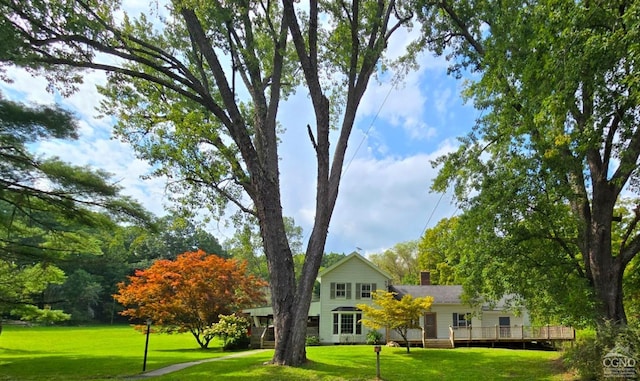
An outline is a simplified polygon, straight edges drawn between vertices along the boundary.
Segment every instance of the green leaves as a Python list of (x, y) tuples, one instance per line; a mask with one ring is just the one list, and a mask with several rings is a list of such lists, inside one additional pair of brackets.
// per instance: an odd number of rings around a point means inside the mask
[[(616, 288), (626, 261), (638, 254), (636, 249), (617, 256), (611, 249), (612, 216), (623, 192), (632, 192), (634, 200), (638, 198), (637, 190), (629, 186), (637, 182), (640, 130), (637, 117), (640, 107), (637, 89), (627, 85), (637, 81), (637, 40), (632, 42), (624, 34), (635, 35), (639, 27), (636, 4), (621, 4), (566, 1), (545, 1), (536, 3), (471, 1), (424, 9), (426, 19), (441, 22), (443, 27), (427, 30), (434, 44), (440, 44), (448, 29), (454, 36), (455, 71), (467, 64), (478, 70), (478, 78), (467, 86), (466, 95), (484, 112), (472, 134), (462, 140), (458, 151), (436, 161), (442, 168), (433, 188), (442, 191), (452, 185), (465, 213), (460, 219), (459, 234), (466, 246), (460, 262), (466, 276), (466, 289), (498, 297), (505, 293), (518, 293), (541, 315), (585, 324), (584, 316), (592, 317), (597, 304), (602, 307), (600, 313), (616, 321), (625, 321), (620, 295), (605, 288)], [(630, 228), (627, 232), (629, 239), (638, 237), (638, 232)], [(485, 31), (478, 34), (477, 25), (484, 25)]]

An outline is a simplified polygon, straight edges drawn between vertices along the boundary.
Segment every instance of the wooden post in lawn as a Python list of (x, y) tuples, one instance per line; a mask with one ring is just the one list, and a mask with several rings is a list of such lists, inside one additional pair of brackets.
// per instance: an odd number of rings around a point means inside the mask
[(146, 338), (144, 354), (143, 365), (143, 372), (147, 371), (146, 370), (147, 355), (149, 339), (150, 329), (152, 321), (151, 319), (147, 319), (146, 324), (147, 329), (146, 330)]
[(379, 380), (380, 380), (380, 358), (381, 346), (379, 345), (375, 345), (374, 347), (374, 351), (376, 354), (376, 379)]

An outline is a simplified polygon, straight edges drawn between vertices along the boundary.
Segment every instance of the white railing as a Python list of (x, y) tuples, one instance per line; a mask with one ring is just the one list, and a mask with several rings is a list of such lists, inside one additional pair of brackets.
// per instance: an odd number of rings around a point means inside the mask
[[(483, 327), (472, 326), (466, 327), (449, 327), (449, 340), (453, 343), (456, 341), (472, 341), (476, 340), (480, 341), (521, 340), (571, 340), (575, 339), (575, 331), (572, 327), (562, 326), (513, 326), (509, 327), (497, 326)], [(407, 338), (409, 342), (423, 341), (424, 330), (420, 329), (410, 329), (407, 334)], [(387, 341), (392, 341), (403, 342), (404, 340), (396, 330), (389, 330), (387, 336)]]
[[(407, 333), (407, 340), (412, 342), (419, 341), (423, 341), (423, 333), (422, 329), (409, 329)], [(387, 342), (388, 341), (404, 342), (404, 338), (395, 330), (390, 329), (388, 332)]]
[(572, 327), (560, 326), (514, 326), (508, 327), (495, 325), (491, 327), (476, 327), (472, 326), (466, 327), (450, 327), (450, 331), (456, 340), (550, 340), (573, 340), (575, 337), (575, 332)]

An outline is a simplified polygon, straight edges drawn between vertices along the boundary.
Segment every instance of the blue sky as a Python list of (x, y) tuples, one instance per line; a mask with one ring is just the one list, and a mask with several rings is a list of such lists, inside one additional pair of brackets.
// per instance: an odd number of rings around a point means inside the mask
[[(360, 247), (364, 255), (380, 252), (400, 242), (419, 239), (425, 228), (434, 226), (440, 219), (453, 216), (456, 212), (451, 196), (430, 193), (429, 188), (437, 170), (431, 167), (430, 161), (454, 149), (457, 144), (456, 138), (469, 132), (480, 113), (471, 106), (463, 104), (460, 95), (462, 82), (446, 75), (447, 62), (426, 52), (420, 57), (421, 69), (409, 74), (400, 87), (394, 87), (388, 82), (372, 81), (361, 103), (347, 153), (347, 159), (336, 207), (330, 227), (326, 252), (350, 253)], [(69, 98), (62, 98), (46, 92), (46, 80), (35, 78), (19, 69), (10, 69), (7, 75), (15, 80), (12, 84), (0, 83), (0, 91), (9, 99), (48, 104), (56, 102), (75, 112), (80, 121), (81, 135), (79, 141), (48, 141), (39, 145), (39, 152), (58, 156), (67, 161), (82, 165), (86, 164), (109, 171), (124, 188), (124, 193), (132, 196), (155, 214), (163, 215), (165, 199), (163, 179), (142, 180), (141, 176), (149, 172), (149, 167), (145, 162), (138, 160), (128, 146), (111, 138), (111, 121), (98, 118), (95, 110), (100, 98), (94, 87), (105, 81), (102, 73), (87, 73), (79, 91)], [(286, 131), (280, 148), (284, 215), (294, 217), (296, 224), (302, 227), (307, 238), (312, 226), (315, 194), (315, 161), (306, 129), (307, 123), (313, 125), (314, 117), (307, 97), (303, 89), (280, 106), (279, 119)], [(222, 242), (233, 234), (233, 230), (220, 223), (211, 226), (211, 232)], [(390, 55), (398, 55), (406, 44), (407, 35), (398, 35), (389, 45)], [(138, 2), (136, 6), (143, 9), (144, 2)]]

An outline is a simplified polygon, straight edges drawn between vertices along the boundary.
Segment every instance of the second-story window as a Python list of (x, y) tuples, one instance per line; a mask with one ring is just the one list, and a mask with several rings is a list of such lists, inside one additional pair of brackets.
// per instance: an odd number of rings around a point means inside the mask
[(351, 283), (341, 282), (332, 282), (330, 285), (330, 299), (350, 299), (353, 297), (351, 296), (352, 290)]
[(373, 293), (375, 293), (376, 289), (376, 284), (374, 283), (357, 283), (356, 286), (356, 298), (359, 299), (369, 299), (371, 298)]
[(362, 284), (360, 294), (361, 292), (361, 298), (371, 298), (371, 284)]

